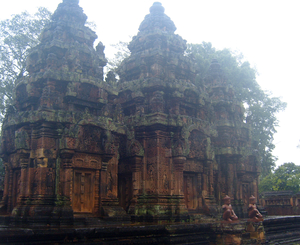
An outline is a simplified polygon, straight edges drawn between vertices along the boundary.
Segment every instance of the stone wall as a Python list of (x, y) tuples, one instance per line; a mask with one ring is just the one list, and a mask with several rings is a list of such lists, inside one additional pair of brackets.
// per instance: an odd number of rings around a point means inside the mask
[(264, 192), (260, 194), (261, 197), (260, 202), (269, 215), (300, 215), (300, 193), (296, 193), (296, 194), (291, 191), (274, 191), (272, 192)]

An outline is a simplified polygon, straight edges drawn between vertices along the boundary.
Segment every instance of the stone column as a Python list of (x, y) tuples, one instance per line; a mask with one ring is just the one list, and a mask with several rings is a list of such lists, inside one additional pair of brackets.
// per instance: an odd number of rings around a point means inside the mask
[(107, 169), (109, 160), (114, 156), (111, 154), (104, 154), (106, 155), (102, 155), (102, 163), (100, 173), (100, 205), (101, 203), (100, 210), (100, 214), (104, 219), (115, 220), (129, 220), (130, 217), (129, 217), (121, 206), (119, 206), (119, 202), (117, 198), (113, 195), (108, 196), (107, 193)]
[(98, 213), (100, 213), (100, 182), (101, 180), (100, 175), (100, 171), (101, 170), (97, 169), (95, 175), (95, 205), (94, 203), (95, 211)]
[(209, 195), (213, 195), (214, 191), (213, 184), (214, 186), (213, 166), (212, 162), (209, 162), (209, 174), (208, 178), (209, 184), (209, 189), (208, 187), (209, 191)]
[(202, 195), (204, 199), (208, 194), (208, 169), (209, 168), (205, 167), (203, 169), (203, 180)]
[(139, 189), (140, 191), (142, 189), (141, 174), (141, 165), (143, 157), (141, 156), (135, 156), (130, 159), (130, 163), (132, 166), (132, 191), (133, 189), (132, 197), (129, 209), (129, 213), (133, 213), (136, 205), (139, 193)]
[(9, 173), (8, 166), (7, 162), (5, 162), (3, 163), (5, 170), (4, 187), (2, 200), (0, 202), (0, 211), (5, 212), (6, 214), (7, 210), (8, 199), (9, 187)]
[(28, 173), (28, 155), (21, 155), (20, 158), (21, 173), (20, 188), (20, 199), (26, 198), (26, 196), (28, 196), (27, 190), (28, 190), (27, 188), (29, 184)]
[(233, 169), (233, 165), (232, 163), (228, 163), (228, 169), (227, 173), (228, 171), (227, 181), (228, 193), (227, 195), (231, 197), (233, 199), (234, 199), (234, 195), (235, 196), (233, 192), (233, 179), (234, 175), (233, 177), (234, 174)]
[(62, 191), (62, 195), (66, 198), (66, 200), (72, 201), (72, 177), (72, 158), (74, 154), (74, 151), (65, 150), (63, 151), (62, 151), (60, 155), (61, 159), (61, 165), (63, 168), (61, 172), (63, 176), (61, 176), (60, 181), (63, 177), (63, 183), (59, 183), (59, 185), (63, 185), (61, 187)]
[(202, 182), (201, 173), (198, 173), (197, 176), (197, 197), (198, 201), (197, 206), (198, 208), (202, 207)]
[(182, 156), (175, 156), (177, 157), (173, 157), (173, 163), (175, 174), (174, 172), (175, 181), (175, 198), (176, 196), (178, 197), (173, 200), (174, 201), (173, 206), (174, 204), (173, 210), (174, 214), (183, 218), (184, 216), (189, 214), (188, 213), (187, 206), (185, 205), (184, 196), (184, 183), (183, 172), (184, 164), (186, 160), (186, 157)]
[(48, 160), (43, 159), (45, 158), (40, 158), (38, 159), (37, 160), (37, 176), (36, 180), (37, 188), (38, 192), (36, 194), (36, 198), (39, 199), (39, 200), (44, 198), (45, 196), (47, 171), (47, 166), (44, 162)]
[(100, 196), (101, 202), (107, 199), (107, 172), (108, 160), (109, 162), (110, 158), (104, 157), (103, 156), (102, 161), (100, 173)]
[(60, 158), (56, 160), (56, 169), (57, 169), (56, 173), (55, 184), (54, 183), (56, 189), (54, 190), (56, 202), (56, 204), (52, 212), (51, 218), (53, 223), (68, 225), (72, 224), (73, 220), (73, 210), (71, 206), (72, 202), (72, 196), (73, 192), (72, 188), (73, 184), (73, 170), (72, 159), (74, 154), (74, 150), (68, 150), (64, 149), (66, 150), (61, 150), (60, 154)]
[(6, 172), (9, 173), (8, 189), (8, 199), (7, 208), (7, 212), (11, 212), (13, 207), (12, 208), (12, 203), (13, 181), (13, 172), (11, 168), (8, 168), (10, 169)]
[(132, 173), (133, 191), (133, 199), (136, 200), (139, 193), (139, 191), (141, 187), (140, 179), (141, 173), (141, 166), (142, 158), (144, 157), (136, 156), (132, 158), (132, 169), (133, 173)]

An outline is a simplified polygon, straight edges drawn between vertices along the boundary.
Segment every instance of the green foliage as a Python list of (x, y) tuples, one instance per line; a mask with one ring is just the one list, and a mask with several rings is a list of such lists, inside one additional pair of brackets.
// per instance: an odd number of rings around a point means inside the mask
[(12, 18), (0, 22), (0, 94), (0, 119), (2, 119), (8, 106), (12, 104), (13, 96), (13, 91), (16, 81), (26, 75), (26, 60), (29, 49), (37, 45), (39, 41), (38, 38), (45, 24), (49, 22), (51, 14), (46, 8), (39, 8), (37, 14), (31, 15), (26, 12), (12, 16)]
[(127, 42), (119, 41), (118, 43), (110, 45), (116, 50), (116, 52), (113, 59), (109, 59), (107, 66), (107, 69), (110, 71), (116, 72), (117, 69), (120, 65), (122, 61), (126, 58), (130, 56), (130, 51), (128, 48), (128, 44)]
[(246, 116), (247, 122), (251, 124), (252, 128), (252, 135), (253, 145), (257, 148), (260, 158), (262, 176), (265, 176), (271, 172), (275, 165), (276, 158), (271, 154), (274, 148), (273, 139), (278, 123), (276, 116), (278, 112), (285, 109), (286, 104), (276, 97), (272, 97), (270, 93), (263, 91), (258, 84), (256, 80), (256, 70), (252, 68), (248, 62), (243, 60), (243, 54), (233, 52), (228, 49), (218, 50), (212, 47), (212, 44), (203, 42), (202, 44), (188, 44), (188, 48), (185, 54), (195, 60), (198, 76), (197, 74), (196, 83), (201, 87), (205, 86), (203, 82), (209, 68), (210, 64), (213, 59), (217, 59), (221, 66), (227, 80), (235, 89), (236, 97), (243, 102), (246, 110)]
[[(11, 19), (7, 19), (0, 22), (0, 122), (3, 118), (7, 107), (13, 103), (13, 90), (15, 87), (17, 81), (26, 75), (26, 59), (28, 55), (29, 49), (37, 45), (39, 41), (38, 38), (45, 24), (49, 22), (51, 14), (46, 8), (39, 8), (37, 14), (31, 15), (26, 12), (20, 13), (22, 14), (13, 15)], [(0, 161), (0, 189), (3, 188), (4, 170), (2, 159)]]
[(295, 193), (300, 191), (300, 166), (294, 164), (294, 163), (288, 162), (290, 163), (285, 163), (277, 168), (274, 172), (271, 173), (262, 179), (259, 185), (259, 192), (270, 191), (291, 191), (295, 192)]

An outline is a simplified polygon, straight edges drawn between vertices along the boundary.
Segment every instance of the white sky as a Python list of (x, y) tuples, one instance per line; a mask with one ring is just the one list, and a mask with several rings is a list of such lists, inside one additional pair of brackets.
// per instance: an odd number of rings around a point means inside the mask
[[(243, 53), (245, 58), (259, 73), (257, 80), (263, 89), (271, 91), (274, 95), (282, 98), (288, 105), (285, 111), (279, 114), (280, 126), (274, 140), (276, 147), (273, 154), (279, 158), (277, 166), (287, 162), (293, 162), (300, 165), (299, 157), (300, 151), (297, 147), (300, 139), (299, 109), (300, 91), (300, 73), (299, 69), (300, 47), (300, 36), (299, 32), (300, 16), (300, 1), (296, 0), (225, 0), (187, 0), (183, 1), (173, 0), (159, 0), (165, 8), (165, 12), (174, 22), (177, 28), (176, 32), (190, 43), (211, 42), (214, 47), (218, 49), (229, 48)], [(149, 13), (149, 8), (153, 5), (154, 0), (81, 0), (79, 4), (84, 10), (88, 17), (88, 21), (93, 21), (97, 26), (96, 34), (106, 47), (105, 52), (107, 57), (113, 57), (113, 50), (109, 45), (122, 41), (130, 41), (129, 37), (137, 34), (138, 28), (145, 15)], [(61, 0), (0, 0), (0, 20), (8, 18), (13, 14), (18, 14), (26, 10), (31, 13), (35, 13), (40, 5), (54, 12)]]

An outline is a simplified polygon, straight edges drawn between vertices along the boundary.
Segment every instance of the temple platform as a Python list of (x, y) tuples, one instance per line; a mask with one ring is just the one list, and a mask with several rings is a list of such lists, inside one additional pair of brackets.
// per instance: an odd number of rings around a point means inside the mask
[(179, 222), (181, 223), (159, 222), (155, 224), (151, 223), (132, 223), (128, 222), (122, 223), (109, 223), (93, 218), (74, 218), (74, 225), (57, 227), (53, 226), (40, 226), (36, 227), (28, 225), (15, 226), (13, 227), (9, 224), (11, 220), (9, 216), (1, 216), (0, 237), (1, 237), (0, 244), (66, 244), (70, 243), (75, 244), (165, 244), (208, 244), (212, 245), (223, 244), (295, 244), (300, 243), (300, 216), (272, 216), (268, 217), (262, 222), (250, 222), (245, 219), (232, 223), (225, 223), (221, 221)]

